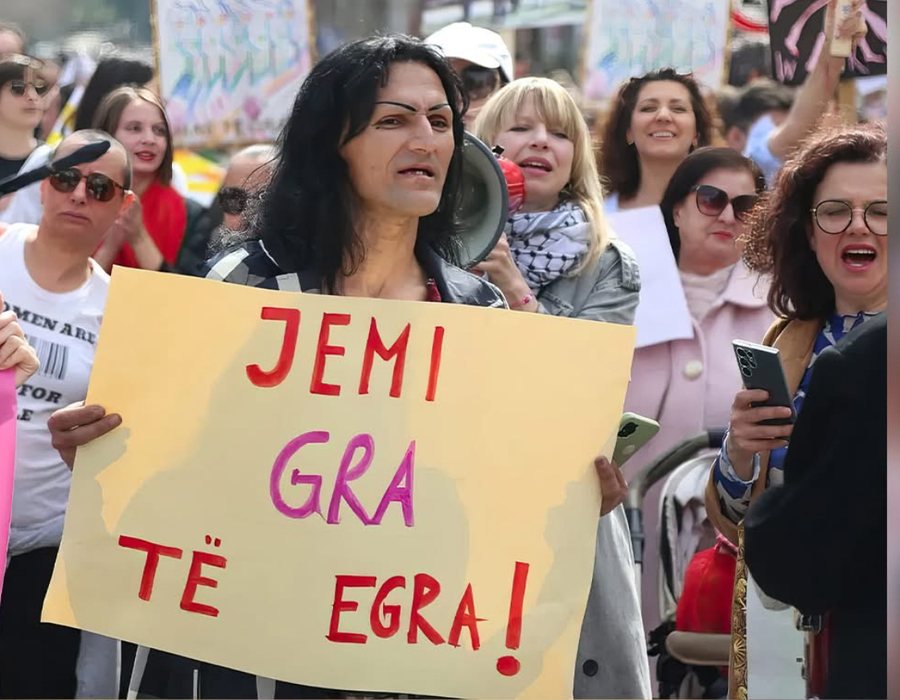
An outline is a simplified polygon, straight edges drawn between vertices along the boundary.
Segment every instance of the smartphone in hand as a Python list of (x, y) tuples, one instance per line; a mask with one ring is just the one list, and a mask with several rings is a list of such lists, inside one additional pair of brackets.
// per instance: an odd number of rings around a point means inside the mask
[(659, 423), (651, 419), (633, 413), (627, 412), (621, 418), (613, 457), (613, 461), (621, 467), (633, 454), (647, 443), (650, 439), (656, 435), (660, 428)]
[(788, 388), (778, 349), (742, 340), (733, 340), (733, 347), (745, 389), (759, 389), (767, 391), (769, 395), (768, 401), (753, 403), (751, 407), (766, 406), (783, 406), (791, 409), (792, 415), (788, 418), (763, 420), (760, 424), (771, 425), (782, 425), (794, 423), (795, 415), (792, 397)]

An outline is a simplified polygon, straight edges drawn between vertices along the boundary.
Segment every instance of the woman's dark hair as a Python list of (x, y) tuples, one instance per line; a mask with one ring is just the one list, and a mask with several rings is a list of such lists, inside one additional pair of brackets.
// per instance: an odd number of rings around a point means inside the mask
[(115, 89), (125, 85), (132, 85), (143, 86), (153, 78), (153, 68), (143, 61), (112, 57), (100, 61), (85, 89), (76, 111), (75, 120), (73, 130), (87, 129), (92, 127), (97, 109), (105, 97)]
[(338, 273), (351, 274), (365, 257), (363, 244), (353, 226), (354, 197), (347, 166), (338, 150), (364, 131), (373, 113), (378, 90), (387, 84), (392, 63), (415, 62), (432, 69), (439, 78), (452, 111), (452, 129), (455, 145), (439, 205), (435, 212), (419, 219), (417, 245), (427, 244), (451, 262), (458, 256), (456, 211), (459, 203), (464, 131), (461, 116), (468, 103), (457, 76), (435, 48), (406, 35), (386, 35), (355, 41), (333, 51), (318, 62), (300, 87), (290, 115), (277, 143), (280, 154), (271, 180), (254, 211), (248, 212), (250, 237), (262, 239), (268, 250), (293, 271), (314, 268), (331, 288)]
[(703, 147), (692, 152), (682, 161), (674, 173), (664, 193), (660, 206), (667, 230), (669, 239), (676, 261), (679, 259), (681, 241), (679, 231), (674, 222), (674, 207), (691, 193), (691, 188), (710, 172), (715, 170), (746, 171), (752, 176), (757, 194), (762, 194), (765, 189), (765, 179), (759, 167), (752, 161), (731, 148), (717, 147)]
[(17, 80), (23, 80), (27, 71), (32, 71), (40, 78), (40, 72), (44, 65), (42, 61), (28, 56), (17, 54), (11, 54), (0, 57), (0, 88), (12, 81)]
[(629, 199), (637, 193), (641, 180), (640, 164), (636, 147), (627, 143), (627, 134), (640, 91), (644, 85), (654, 82), (669, 81), (680, 83), (688, 90), (693, 112), (695, 117), (698, 147), (708, 146), (711, 142), (713, 129), (713, 119), (697, 83), (690, 74), (681, 74), (670, 68), (665, 68), (629, 80), (623, 84), (614, 100), (605, 123), (600, 145), (599, 170), (609, 193), (617, 193), (621, 199)]
[(166, 132), (166, 147), (162, 161), (157, 172), (157, 180), (164, 185), (169, 185), (171, 181), (174, 155), (174, 149), (170, 125), (161, 99), (152, 91), (146, 88), (134, 86), (123, 86), (114, 90), (106, 96), (96, 111), (95, 118), (92, 128), (102, 130), (115, 137), (122, 115), (127, 106), (136, 101), (143, 101), (153, 105), (158, 109), (165, 124)]
[(746, 238), (743, 257), (748, 266), (756, 271), (773, 275), (768, 300), (773, 311), (784, 318), (805, 320), (826, 319), (835, 311), (835, 290), (825, 275), (810, 244), (812, 225), (810, 210), (814, 205), (815, 191), (830, 167), (838, 163), (869, 163), (886, 162), (887, 138), (884, 126), (879, 124), (845, 125), (821, 130), (809, 136), (795, 155), (783, 165), (773, 188), (757, 210), (762, 214), (752, 224)]

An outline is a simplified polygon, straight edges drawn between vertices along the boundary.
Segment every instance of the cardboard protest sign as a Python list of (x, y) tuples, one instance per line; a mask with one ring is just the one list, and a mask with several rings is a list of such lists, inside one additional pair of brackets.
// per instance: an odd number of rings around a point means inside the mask
[(683, 289), (680, 275), (661, 210), (658, 206), (652, 206), (619, 211), (605, 216), (618, 237), (625, 241), (634, 251), (641, 273), (640, 300), (634, 317), (637, 330), (636, 347), (641, 348), (678, 339), (689, 339), (694, 337), (694, 327)]
[(624, 80), (664, 67), (672, 67), (684, 72), (692, 72), (697, 80), (710, 88), (720, 87), (725, 77), (725, 61), (730, 19), (729, 0), (591, 0), (589, 20), (585, 36), (584, 93), (588, 99), (604, 99), (612, 96)]
[(44, 619), (272, 678), (321, 687), (470, 697), (569, 696), (594, 556), (599, 497), (593, 457), (611, 453), (629, 376), (635, 331), (629, 327), (450, 304), (401, 302), (270, 291), (198, 279), (116, 268), (87, 398), (123, 415), (124, 425), (78, 452), (61, 552), (44, 609)]
[(15, 383), (15, 369), (0, 370), (0, 560), (5, 564), (0, 570), (0, 594), (2, 594), (8, 545), (15, 469), (17, 401)]
[[(768, 12), (770, 43), (774, 77), (777, 81), (790, 85), (801, 85), (812, 69), (824, 44), (825, 38), (823, 29), (826, 0), (768, 0)], [(863, 8), (863, 15), (867, 24), (867, 33), (858, 46), (856, 52), (847, 59), (844, 74), (844, 78), (885, 74), (887, 59), (887, 0), (867, 0)]]
[(275, 140), (288, 115), (300, 85), (311, 68), (315, 33), (312, 29), (310, 0), (220, 0), (210, 3), (199, 0), (153, 0), (151, 15), (160, 86), (176, 144), (183, 147), (222, 146)]

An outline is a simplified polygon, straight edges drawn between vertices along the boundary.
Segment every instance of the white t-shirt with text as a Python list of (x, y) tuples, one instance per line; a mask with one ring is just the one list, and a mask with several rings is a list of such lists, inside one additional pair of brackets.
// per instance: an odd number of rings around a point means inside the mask
[(40, 368), (18, 391), (16, 466), (8, 555), (15, 556), (38, 548), (56, 546), (60, 543), (71, 478), (71, 473), (51, 443), (47, 422), (53, 411), (85, 398), (109, 286), (109, 276), (91, 259), (92, 275), (79, 289), (64, 293), (46, 291), (32, 279), (25, 264), (25, 242), (35, 235), (37, 226), (18, 223), (9, 227), (0, 237), (0, 289), (5, 299), (5, 308), (14, 310), (29, 341), (39, 354)]

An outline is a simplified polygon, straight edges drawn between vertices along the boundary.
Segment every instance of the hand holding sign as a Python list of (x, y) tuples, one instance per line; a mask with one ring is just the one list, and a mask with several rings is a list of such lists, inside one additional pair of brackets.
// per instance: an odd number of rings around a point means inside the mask
[(39, 361), (36, 352), (29, 344), (13, 310), (3, 311), (4, 303), (2, 293), (0, 293), (0, 371), (15, 367), (15, 386), (20, 386), (39, 369)]
[(95, 405), (84, 406), (84, 402), (77, 402), (54, 412), (48, 422), (53, 447), (57, 450), (69, 469), (73, 469), (77, 447), (83, 446), (104, 435), (120, 425), (122, 421), (118, 414), (107, 414), (103, 407)]

